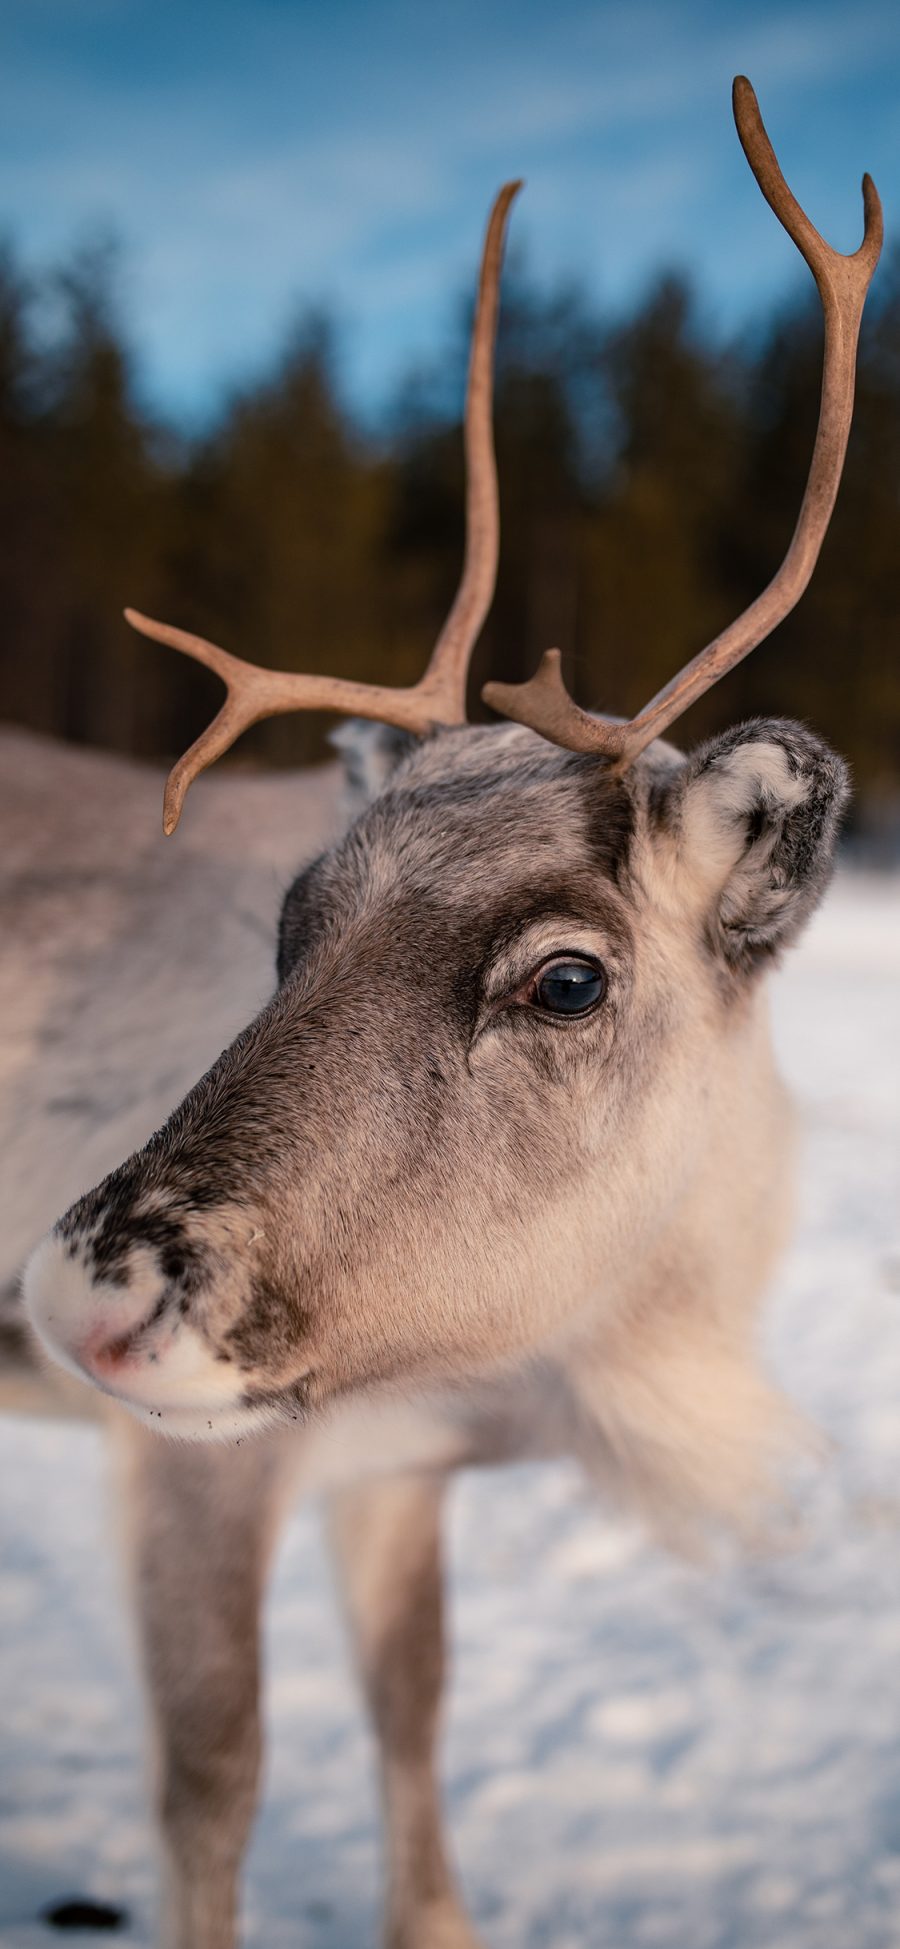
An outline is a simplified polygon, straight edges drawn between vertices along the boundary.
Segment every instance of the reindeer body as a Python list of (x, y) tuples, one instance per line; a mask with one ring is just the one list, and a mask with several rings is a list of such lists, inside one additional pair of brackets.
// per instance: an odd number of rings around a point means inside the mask
[[(214, 1949), (231, 1941), (237, 1873), (254, 1801), (260, 1749), (257, 1629), (265, 1572), (282, 1509), (298, 1490), (326, 1490), (347, 1610), (382, 1750), (389, 1842), (388, 1941), (402, 1949), (461, 1949), (472, 1942), (442, 1845), (432, 1761), (441, 1675), (439, 1504), (447, 1474), (465, 1464), (574, 1452), (596, 1482), (619, 1485), (667, 1517), (746, 1513), (761, 1487), (779, 1404), (756, 1373), (751, 1344), (755, 1303), (785, 1223), (791, 1124), (770, 1052), (764, 974), (775, 949), (795, 933), (825, 880), (843, 787), (841, 767), (809, 733), (781, 724), (751, 727), (688, 760), (657, 746), (612, 794), (601, 769), (513, 727), (473, 734), (461, 768), (453, 731), (407, 749), (369, 732), (349, 756), (360, 809), (345, 834), (293, 883), (282, 906), (277, 993), (146, 1147), (75, 1205), (31, 1262), (26, 1288), (31, 1315), (52, 1351), (127, 1403), (145, 1427), (110, 1409), (124, 1457), (136, 1592), (156, 1737), (159, 1805), (168, 1862), (167, 1944)], [(596, 1014), (556, 1023), (523, 999), (484, 1013), (522, 990), (533, 961), (574, 951), (602, 955), (608, 983)], [(253, 1231), (267, 1244), (264, 1312), (253, 1278)], [(201, 1438), (193, 1448), (158, 1440), (159, 1421)], [(184, 1270), (213, 1251), (216, 1276), (185, 1283)], [(324, 1306), (317, 1314), (303, 1272), (312, 1257)], [(312, 1171), (318, 1174), (292, 1202), (289, 1178)], [(424, 1170), (432, 1195), (403, 1203)], [(324, 1250), (340, 1218), (339, 1269)], [(451, 1097), (446, 1116), (428, 1107), (443, 1087)], [(297, 1382), (316, 1366), (318, 1398)]]

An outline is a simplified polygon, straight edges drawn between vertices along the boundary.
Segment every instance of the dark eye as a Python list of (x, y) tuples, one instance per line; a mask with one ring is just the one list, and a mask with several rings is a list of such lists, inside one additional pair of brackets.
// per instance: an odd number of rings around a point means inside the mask
[(531, 998), (539, 1007), (551, 1014), (570, 1017), (586, 1014), (602, 999), (606, 991), (607, 981), (605, 971), (599, 963), (585, 959), (555, 961), (544, 967), (536, 977)]

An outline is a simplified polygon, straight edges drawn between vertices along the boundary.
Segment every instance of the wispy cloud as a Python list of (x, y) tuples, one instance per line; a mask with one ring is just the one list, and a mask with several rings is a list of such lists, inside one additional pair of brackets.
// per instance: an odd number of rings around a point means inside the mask
[(679, 6), (599, 0), (521, 0), (514, 14), (498, 0), (434, 0), (426, 7), (405, 1), (196, 0), (191, 7), (160, 0), (5, 0), (6, 55), (0, 87), (5, 152), (0, 211), (32, 256), (49, 258), (90, 225), (111, 220), (129, 244), (135, 269), (133, 327), (157, 394), (171, 404), (201, 406), (224, 379), (267, 356), (295, 303), (331, 294), (367, 338), (352, 367), (359, 382), (376, 390), (434, 339), (449, 290), (471, 275), (487, 199), (503, 175), (526, 173), (529, 195), (515, 219), (540, 276), (579, 272), (588, 286), (621, 297), (660, 259), (687, 261), (732, 317), (785, 275), (792, 257), (749, 182), (727, 119), (730, 74), (742, 68), (755, 79), (790, 175), (837, 242), (856, 241), (858, 172), (864, 163), (888, 180), (900, 170), (896, 100), (900, 81), (900, 17), (892, 0), (746, 5), (730, 0), (687, 0)]

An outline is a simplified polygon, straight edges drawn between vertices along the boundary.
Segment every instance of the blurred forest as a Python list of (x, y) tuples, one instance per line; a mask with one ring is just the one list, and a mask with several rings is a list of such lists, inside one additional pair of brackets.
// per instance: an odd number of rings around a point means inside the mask
[[(335, 333), (325, 317), (302, 320), (272, 372), (230, 398), (203, 436), (186, 437), (148, 412), (119, 311), (116, 252), (96, 246), (42, 281), (29, 281), (11, 249), (0, 255), (0, 637), (3, 715), (37, 730), (145, 757), (170, 757), (190, 743), (221, 698), (216, 680), (172, 652), (134, 637), (120, 617), (125, 603), (213, 638), (260, 663), (408, 683), (420, 672), (458, 581), (462, 540), (461, 413), (468, 319), (461, 306), (433, 371), (411, 375), (376, 435), (346, 405)], [(598, 316), (577, 289), (540, 293), (513, 257), (505, 275), (496, 412), (503, 537), (498, 595), (473, 668), (472, 712), (485, 677), (525, 678), (549, 644), (561, 646), (572, 690), (586, 706), (630, 713), (762, 588), (781, 559), (794, 524), (811, 451), (821, 374), (821, 327), (815, 299), (780, 311), (737, 342), (716, 342), (697, 296), (677, 274), (663, 275), (628, 316)], [(843, 487), (818, 571), (797, 613), (684, 720), (678, 736), (688, 740), (753, 712), (799, 714), (832, 739), (855, 767), (858, 820), (897, 828), (900, 774), (900, 256), (879, 270), (863, 330), (857, 411)], [(322, 723), (299, 716), (257, 727), (229, 760), (289, 764), (323, 756)]]

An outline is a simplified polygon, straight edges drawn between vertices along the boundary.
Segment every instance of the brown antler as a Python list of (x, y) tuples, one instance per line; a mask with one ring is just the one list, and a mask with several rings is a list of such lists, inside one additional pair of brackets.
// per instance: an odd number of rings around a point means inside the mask
[(843, 468), (853, 409), (856, 349), (863, 306), (883, 242), (880, 198), (869, 175), (863, 177), (864, 239), (856, 253), (848, 257), (830, 248), (812, 225), (786, 183), (765, 130), (754, 89), (742, 75), (733, 82), (733, 110), (739, 137), (761, 191), (813, 272), (824, 310), (824, 365), (819, 420), (810, 471), (794, 535), (783, 562), (770, 584), (745, 612), (686, 665), (629, 723), (593, 718), (576, 706), (563, 684), (559, 650), (547, 651), (535, 676), (522, 686), (491, 682), (481, 691), (485, 701), (499, 712), (530, 727), (556, 743), (575, 751), (605, 753), (622, 770), (711, 686), (766, 638), (797, 604), (811, 577), (831, 516)]
[(499, 517), (492, 426), (493, 364), (503, 246), (508, 211), (521, 183), (505, 184), (493, 204), (484, 244), (470, 356), (464, 427), (467, 484), (465, 557), (460, 587), (422, 678), (413, 688), (387, 688), (332, 677), (269, 670), (245, 661), (206, 640), (126, 608), (125, 618), (136, 630), (185, 653), (214, 671), (225, 683), (227, 696), (217, 716), (170, 772), (165, 791), (163, 825), (168, 835), (176, 828), (188, 788), (198, 774), (222, 755), (248, 727), (266, 717), (306, 709), (322, 709), (379, 720), (420, 734), (440, 725), (460, 725), (466, 722), (466, 679), (471, 655), (492, 600), (498, 561)]

